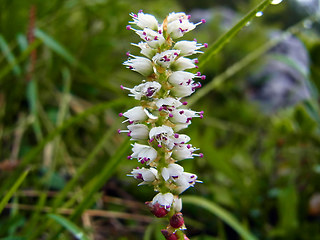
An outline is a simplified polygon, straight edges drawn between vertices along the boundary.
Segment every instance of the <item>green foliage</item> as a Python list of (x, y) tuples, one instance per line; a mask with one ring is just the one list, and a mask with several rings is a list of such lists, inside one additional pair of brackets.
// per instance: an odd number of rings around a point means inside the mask
[[(159, 219), (152, 219), (143, 202), (151, 200), (154, 192), (144, 186), (138, 187), (135, 180), (126, 176), (137, 163), (125, 158), (130, 152), (130, 142), (116, 133), (121, 121), (117, 114), (137, 104), (120, 90), (119, 85), (132, 86), (141, 80), (139, 75), (122, 67), (126, 50), (139, 53), (129, 42), (137, 42), (138, 37), (124, 29), (130, 19), (128, 14), (141, 9), (163, 19), (167, 13), (183, 11), (197, 3), (188, 1), (69, 0), (33, 1), (2, 0), (0, 6), (0, 127), (0, 240), (51, 239), (99, 239), (136, 240), (163, 239), (160, 230), (166, 225)], [(187, 100), (193, 109), (206, 112), (203, 120), (193, 120), (193, 125), (184, 132), (191, 137), (193, 145), (201, 149), (206, 157), (181, 162), (186, 171), (195, 172), (204, 183), (188, 190), (183, 209), (188, 235), (193, 240), (254, 239), (286, 239), (319, 240), (320, 205), (316, 200), (320, 190), (320, 126), (319, 107), (320, 71), (319, 13), (301, 19), (289, 1), (265, 8), (272, 1), (204, 1), (197, 2), (200, 6), (214, 6), (210, 13), (212, 18), (184, 38), (208, 42), (210, 47), (200, 59), (201, 72), (207, 75), (202, 88)], [(292, 68), (306, 82), (311, 96), (288, 107), (266, 114), (260, 105), (250, 99), (249, 79), (262, 69), (270, 59)], [(310, 66), (306, 69), (283, 54), (266, 54), (272, 47), (292, 34), (303, 42), (310, 57)], [(31, 24), (30, 12), (31, 6), (36, 6), (34, 42), (28, 43), (28, 28)], [(232, 23), (228, 23), (222, 8), (229, 6), (233, 12)], [(274, 28), (283, 31), (276, 37), (269, 38)], [(256, 13), (263, 10), (265, 15), (257, 19)], [(31, 54), (37, 55), (32, 61)]]
[(89, 239), (81, 229), (67, 219), (59, 215), (53, 214), (49, 214), (48, 217), (54, 220), (60, 224), (64, 227), (71, 233), (72, 233), (75, 238), (78, 239), (83, 240), (87, 240)]

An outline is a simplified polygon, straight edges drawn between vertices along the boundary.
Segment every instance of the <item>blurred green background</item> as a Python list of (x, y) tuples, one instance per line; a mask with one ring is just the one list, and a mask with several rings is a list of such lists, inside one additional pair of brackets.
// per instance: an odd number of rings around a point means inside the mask
[[(143, 10), (163, 20), (168, 13), (183, 11), (191, 13), (194, 23), (205, 16), (207, 22), (183, 38), (211, 44), (260, 2), (260, 0), (223, 1), (197, 0), (158, 0), (154, 1), (104, 0), (0, 0), (0, 202), (0, 240), (49, 239), (105, 239), (111, 240), (164, 239), (159, 232), (167, 223), (152, 217), (143, 203), (152, 199), (154, 191), (146, 186), (137, 187), (138, 181), (126, 176), (138, 163), (125, 159), (131, 152), (126, 136), (116, 134), (118, 128), (125, 128), (117, 114), (138, 103), (120, 90), (120, 84), (130, 87), (142, 81), (140, 74), (127, 70), (122, 64), (128, 51), (136, 55), (139, 51), (129, 44), (141, 41), (134, 33), (125, 29), (130, 20), (129, 13)], [(200, 148), (205, 157), (181, 162), (186, 171), (196, 173), (203, 182), (182, 195), (196, 196), (199, 202), (186, 201), (183, 207), (188, 236), (193, 240), (241, 239), (231, 220), (202, 207), (200, 199), (205, 199), (236, 219), (240, 227), (258, 239), (295, 239), (320, 240), (320, 129), (319, 106), (320, 68), (319, 1), (287, 0), (278, 5), (270, 5), (264, 12), (247, 24), (225, 47), (200, 69), (208, 78), (201, 83), (205, 86), (189, 99), (193, 109), (206, 112), (203, 120), (197, 119), (183, 132), (191, 136), (193, 145)], [(285, 39), (278, 44), (279, 38)]]

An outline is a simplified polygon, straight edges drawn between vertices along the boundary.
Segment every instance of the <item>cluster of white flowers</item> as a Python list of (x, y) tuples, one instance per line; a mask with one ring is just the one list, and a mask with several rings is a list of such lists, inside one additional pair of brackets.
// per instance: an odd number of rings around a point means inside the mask
[[(118, 130), (119, 133), (126, 132), (129, 137), (136, 142), (132, 144), (132, 153), (127, 159), (137, 159), (142, 166), (133, 170), (129, 176), (142, 181), (139, 185), (146, 184), (151, 185), (158, 194), (148, 204), (154, 214), (158, 217), (169, 215), (173, 219), (173, 215), (181, 212), (182, 204), (179, 195), (198, 181), (195, 174), (184, 172), (184, 168), (176, 162), (185, 159), (190, 159), (196, 156), (203, 157), (203, 153), (194, 153), (200, 149), (194, 147), (189, 143), (190, 137), (184, 134), (177, 133), (182, 129), (187, 128), (194, 117), (203, 118), (203, 112), (197, 112), (186, 108), (187, 102), (182, 101), (181, 98), (189, 96), (202, 85), (194, 79), (204, 80), (205, 76), (198, 72), (194, 74), (185, 70), (197, 68), (198, 58), (191, 59), (186, 57), (201, 53), (200, 48), (206, 48), (208, 44), (199, 44), (196, 40), (190, 41), (175, 41), (198, 25), (205, 22), (205, 20), (195, 24), (189, 21), (190, 16), (183, 13), (170, 13), (160, 25), (154, 16), (141, 11), (137, 14), (130, 14), (133, 20), (130, 24), (136, 25), (139, 29), (135, 29), (130, 25), (126, 26), (128, 30), (132, 30), (143, 40), (137, 44), (132, 44), (140, 49), (140, 52), (144, 57), (127, 54), (128, 58), (124, 63), (128, 68), (141, 74), (145, 78), (142, 83), (132, 88), (121, 86), (122, 89), (129, 91), (128, 95), (140, 101), (140, 105), (118, 115), (126, 118), (123, 122), (128, 123), (127, 130)], [(183, 229), (185, 224), (173, 224), (178, 229)], [(164, 232), (165, 236), (174, 236), (174, 231), (170, 233)], [(181, 223), (181, 216), (175, 215)]]

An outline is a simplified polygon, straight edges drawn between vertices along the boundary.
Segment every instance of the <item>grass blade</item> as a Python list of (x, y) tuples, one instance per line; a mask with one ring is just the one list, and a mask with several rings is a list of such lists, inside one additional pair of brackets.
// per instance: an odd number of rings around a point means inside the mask
[(30, 170), (29, 169), (25, 171), (22, 174), (13, 185), (3, 198), (0, 203), (0, 213), (1, 213), (8, 202), (13, 195), (17, 190), (27, 176)]
[(67, 219), (59, 215), (53, 214), (48, 214), (48, 217), (54, 220), (60, 224), (64, 227), (71, 233), (73, 234), (75, 238), (82, 240), (89, 240), (89, 239), (80, 228), (73, 223)]
[(21, 70), (18, 64), (16, 64), (16, 61), (14, 56), (10, 50), (10, 49), (7, 43), (3, 37), (4, 36), (0, 35), (0, 49), (2, 50), (3, 54), (7, 59), (7, 60), (11, 66), (12, 64), (12, 69), (15, 75), (21, 76)]
[(10, 65), (6, 65), (0, 72), (0, 84), (5, 75), (6, 76), (15, 66), (16, 66), (28, 57), (29, 57), (31, 52), (35, 49), (42, 43), (40, 40), (36, 40), (31, 44), (29, 46), (26, 50), (22, 52), (20, 56), (11, 64)]
[(248, 240), (257, 240), (257, 238), (250, 233), (241, 223), (228, 212), (224, 209), (216, 204), (207, 200), (203, 198), (192, 196), (187, 196), (183, 197), (183, 202), (188, 204), (192, 204), (203, 208), (207, 210), (213, 214), (217, 216), (235, 230), (243, 239)]
[(214, 42), (200, 59), (199, 68), (200, 69), (216, 54), (220, 51), (222, 47), (228, 43), (242, 28), (246, 26), (246, 24), (252, 20), (254, 18), (255, 18), (257, 13), (264, 10), (269, 4), (271, 4), (272, 0), (265, 0), (262, 2), (256, 7), (252, 10), (238, 22), (229, 30)]

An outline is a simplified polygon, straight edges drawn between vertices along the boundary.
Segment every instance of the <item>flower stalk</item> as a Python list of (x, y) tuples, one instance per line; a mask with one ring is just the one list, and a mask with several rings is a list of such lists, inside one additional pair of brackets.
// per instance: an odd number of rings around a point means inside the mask
[(195, 174), (185, 172), (183, 167), (178, 164), (179, 161), (196, 157), (203, 157), (203, 153), (197, 153), (199, 149), (192, 146), (190, 137), (178, 132), (188, 127), (194, 117), (203, 118), (203, 111), (197, 112), (187, 108), (187, 103), (181, 99), (191, 95), (201, 84), (198, 80), (204, 80), (205, 76), (199, 72), (195, 74), (187, 71), (197, 67), (198, 58), (189, 59), (189, 56), (202, 53), (201, 48), (207, 48), (208, 44), (199, 44), (196, 40), (190, 41), (185, 40), (176, 41), (200, 24), (205, 23), (205, 19), (195, 24), (189, 21), (191, 16), (181, 13), (170, 13), (160, 25), (153, 15), (140, 12), (138, 14), (130, 13), (133, 20), (130, 24), (136, 25), (137, 29), (128, 24), (126, 28), (135, 32), (143, 41), (131, 44), (140, 49), (141, 56), (137, 56), (127, 53), (128, 60), (123, 63), (128, 68), (141, 74), (144, 78), (140, 84), (132, 88), (125, 87), (121, 85), (121, 89), (128, 91), (128, 95), (139, 101), (139, 105), (119, 115), (126, 118), (122, 123), (128, 123), (126, 130), (118, 130), (119, 133), (125, 133), (132, 139), (132, 153), (127, 159), (137, 159), (140, 165), (128, 175), (140, 181), (139, 185), (151, 185), (157, 193), (152, 200), (145, 203), (156, 217), (167, 217), (169, 223), (166, 229), (161, 230), (166, 239), (188, 239), (183, 231), (186, 229), (181, 211), (182, 207), (182, 202), (179, 195), (189, 188), (194, 186), (196, 182), (200, 182)]

